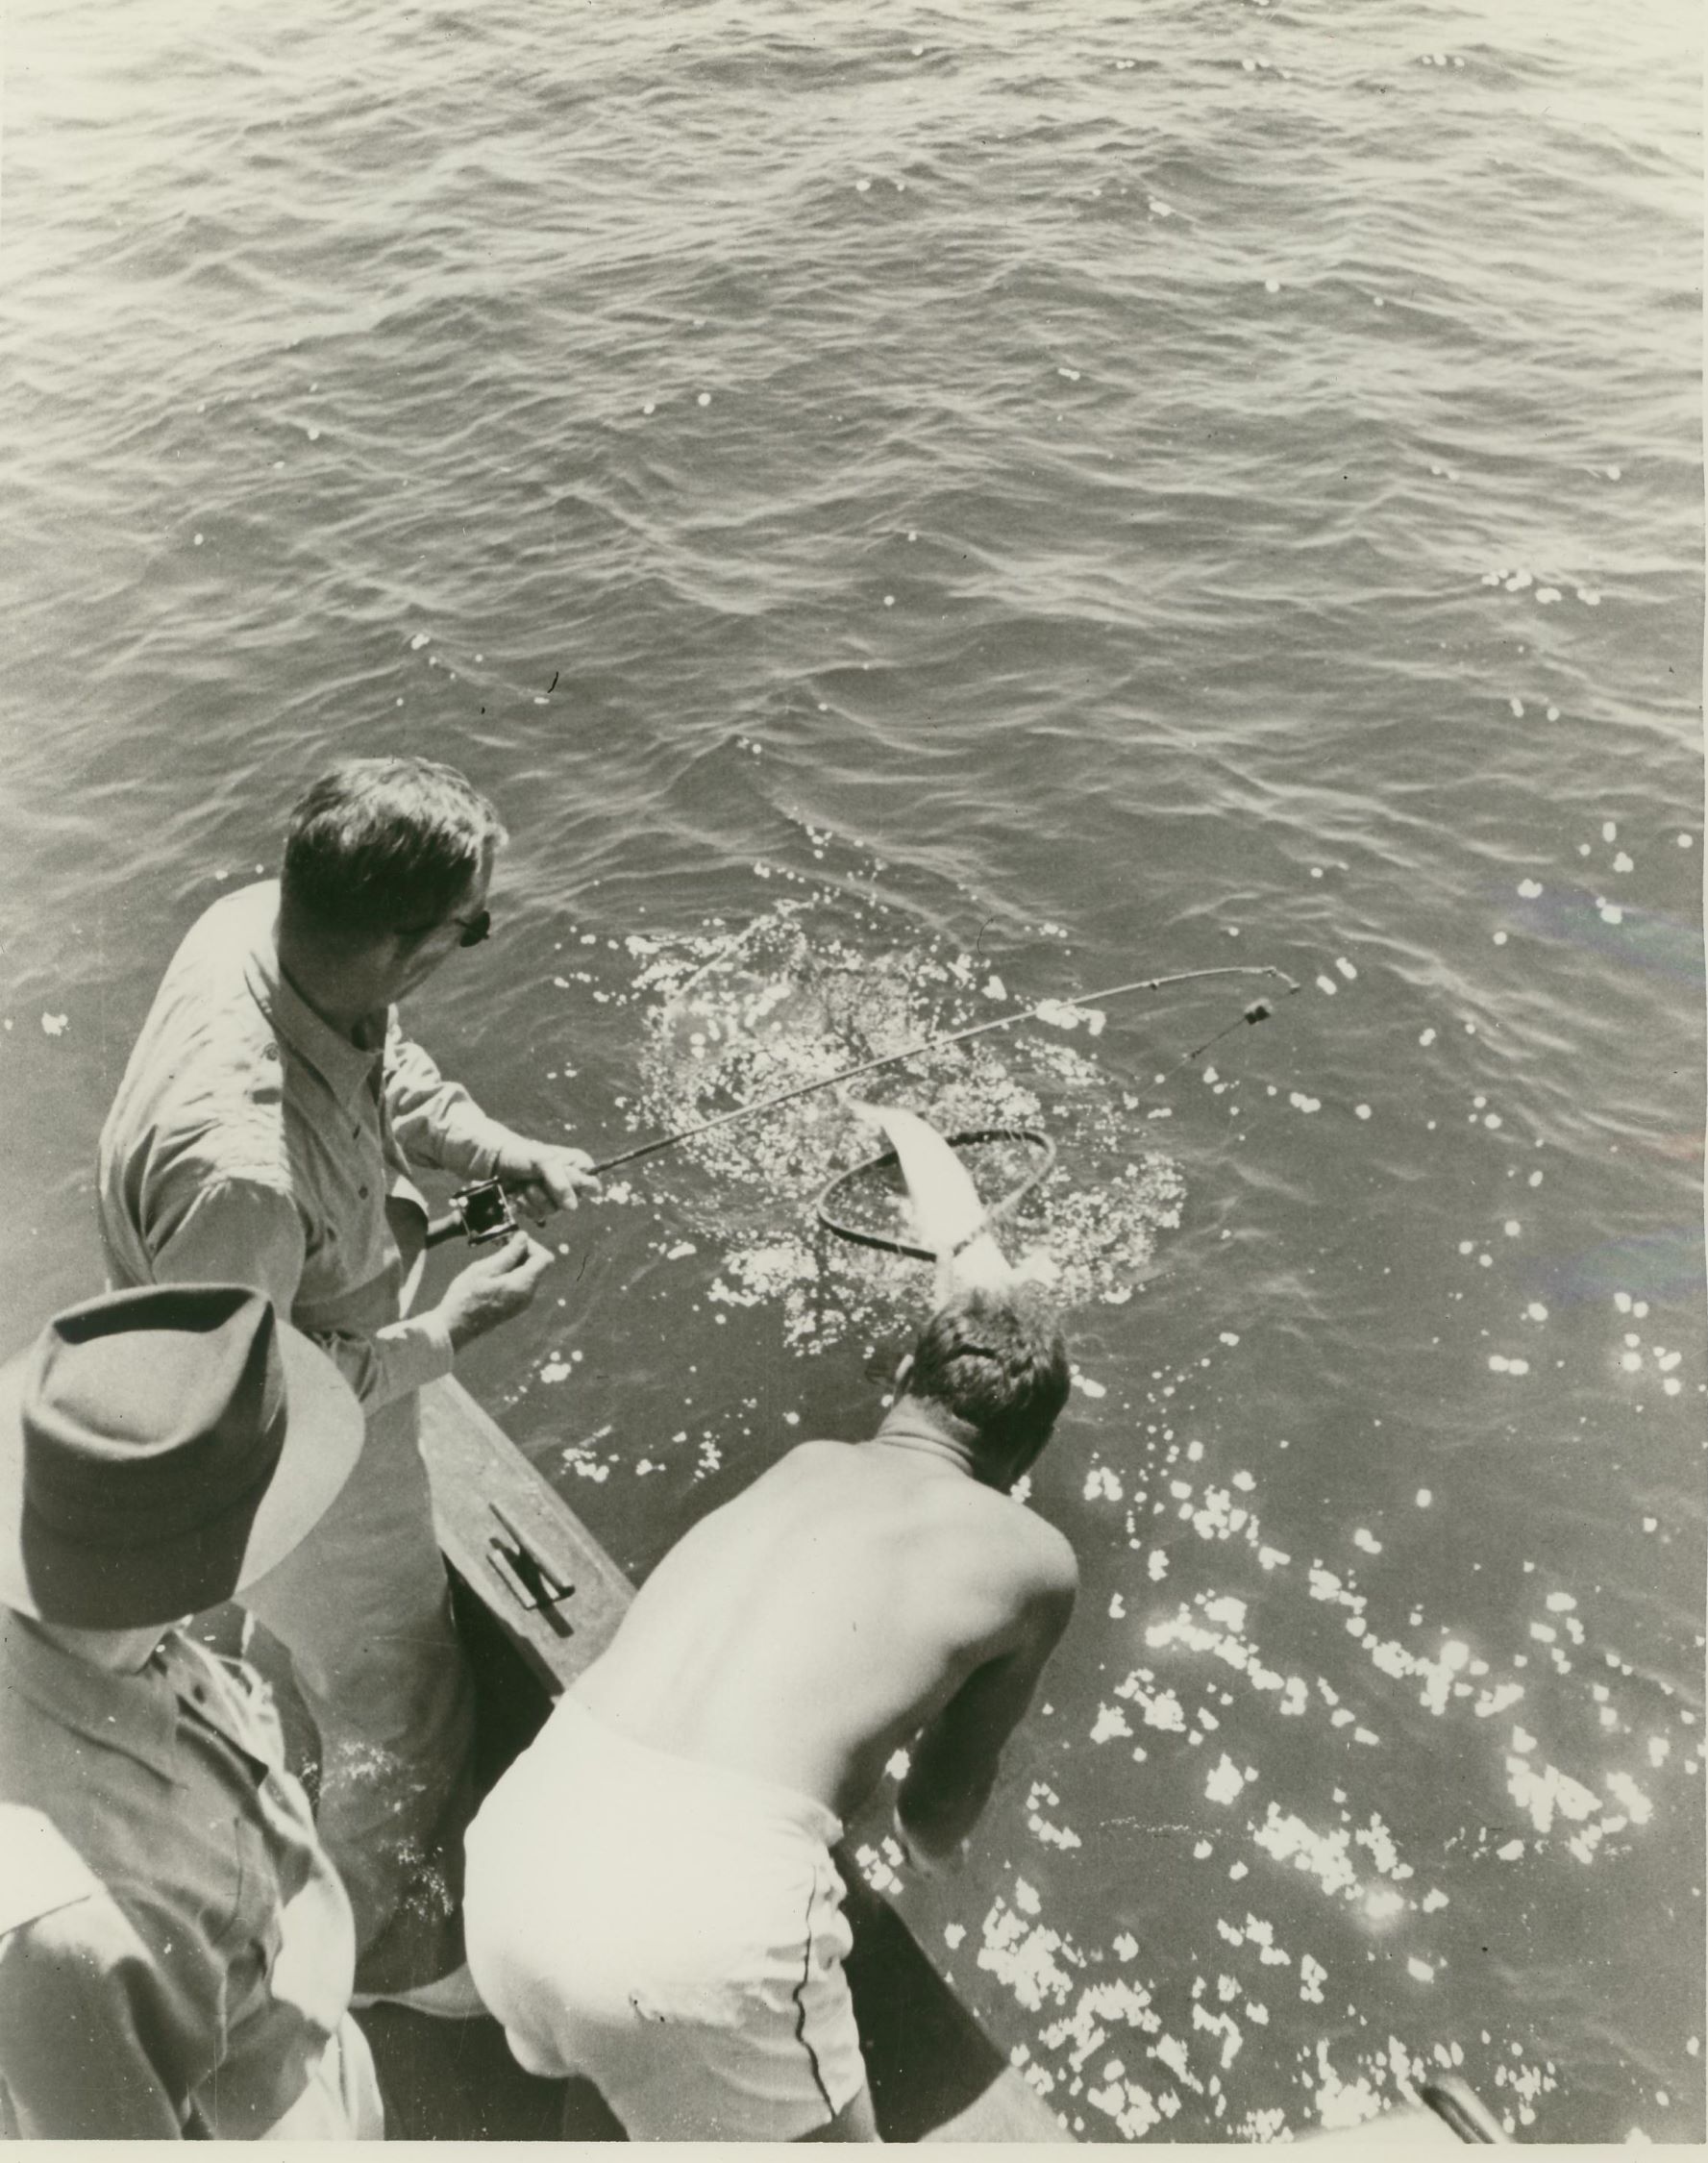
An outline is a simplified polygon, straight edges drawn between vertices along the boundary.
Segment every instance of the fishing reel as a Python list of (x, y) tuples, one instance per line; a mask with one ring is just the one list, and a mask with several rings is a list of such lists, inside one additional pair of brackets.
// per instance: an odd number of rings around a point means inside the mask
[(433, 1248), (463, 1234), (471, 1246), (480, 1247), (507, 1238), (519, 1225), (509, 1196), (498, 1179), (471, 1184), (451, 1197), (449, 1214), (433, 1220), (428, 1231), (426, 1245)]

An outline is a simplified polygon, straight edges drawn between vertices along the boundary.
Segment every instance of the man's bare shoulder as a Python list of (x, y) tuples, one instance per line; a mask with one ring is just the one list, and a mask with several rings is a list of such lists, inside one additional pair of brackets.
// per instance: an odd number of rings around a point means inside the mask
[[(1057, 1528), (1004, 1492), (982, 1485), (972, 1479), (933, 1479), (924, 1483), (908, 1481), (905, 1502), (912, 1529), (978, 1551), (1013, 1589), (1041, 1598), (1072, 1599), (1078, 1582), (1077, 1561), (1072, 1544)], [(796, 1446), (765, 1477), (790, 1476), (806, 1484), (823, 1484), (827, 1492), (854, 1487), (869, 1464), (858, 1444), (815, 1439)]]
[(1070, 1540), (1058, 1528), (1008, 1495), (983, 1491), (1001, 1512), (1004, 1527), (1018, 1553), (1025, 1555), (1037, 1595), (1072, 1599), (1078, 1585), (1077, 1557)]

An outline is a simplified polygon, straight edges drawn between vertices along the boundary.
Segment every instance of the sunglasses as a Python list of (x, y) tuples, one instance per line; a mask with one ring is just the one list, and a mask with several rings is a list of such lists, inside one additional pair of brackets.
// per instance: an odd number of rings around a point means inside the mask
[(458, 945), (467, 950), (483, 943), (490, 936), (492, 926), (490, 910), (483, 908), (469, 917), (450, 916), (435, 924), (419, 928), (401, 928), (400, 935), (417, 944), (430, 938), (448, 925), (458, 926)]

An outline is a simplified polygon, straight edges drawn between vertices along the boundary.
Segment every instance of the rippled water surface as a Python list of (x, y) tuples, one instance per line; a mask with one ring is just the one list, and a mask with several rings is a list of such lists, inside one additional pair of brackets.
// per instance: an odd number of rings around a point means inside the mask
[[(21, 0), (10, 25), (0, 292), (5, 1157), (7, 1341), (94, 1283), (93, 1138), (161, 967), (197, 910), (274, 858), (284, 804), (334, 753), (407, 748), (456, 760), (494, 793), (510, 824), (491, 948), (457, 959), (418, 1001), (417, 1032), (503, 1116), (611, 1152), (667, 1121), (928, 1031), (1165, 971), (1271, 964), (1304, 985), (1256, 1030), (1238, 1019), (1264, 981), (1233, 977), (1108, 1003), (1101, 1031), (1028, 1024), (890, 1079), (889, 1093), (947, 1120), (1025, 1119), (1055, 1137), (1058, 1165), (1022, 1227), (1061, 1271), (1080, 1383), (1031, 1497), (1078, 1548), (1085, 1591), (962, 1880), (904, 1899), (1000, 2042), (1085, 2137), (1265, 2137), (1361, 2116), (1426, 2064), (1453, 2063), (1522, 2137), (1701, 2136), (1702, 1434), (1698, 22), (1684, 5), (1168, 0), (1148, 8), (683, 5), (667, 11)], [(804, 1433), (868, 1430), (924, 1277), (820, 1237), (810, 1195), (866, 1146), (822, 1102), (635, 1167), (568, 1228), (550, 1297), (470, 1363), (470, 1381), (632, 1569)]]

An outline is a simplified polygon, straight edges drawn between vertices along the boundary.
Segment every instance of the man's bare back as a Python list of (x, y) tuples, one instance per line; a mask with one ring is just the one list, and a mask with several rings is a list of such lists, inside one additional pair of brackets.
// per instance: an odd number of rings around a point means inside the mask
[(894, 1751), (927, 1729), (903, 1793), (902, 1815), (918, 1849), (942, 1854), (964, 1837), (986, 1796), (1000, 1752), (1071, 1611), (1077, 1578), (1072, 1549), (1058, 1531), (971, 1474), (950, 1422), (905, 1396), (870, 1442), (815, 1441), (797, 1447), (738, 1498), (708, 1516), (663, 1559), (634, 1601), (617, 1640), (576, 1686), (587, 1709), (634, 1742), (747, 1773), (815, 1796), (846, 1822), (860, 1808)]

